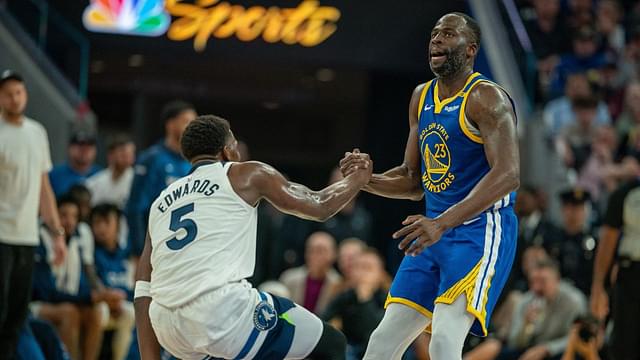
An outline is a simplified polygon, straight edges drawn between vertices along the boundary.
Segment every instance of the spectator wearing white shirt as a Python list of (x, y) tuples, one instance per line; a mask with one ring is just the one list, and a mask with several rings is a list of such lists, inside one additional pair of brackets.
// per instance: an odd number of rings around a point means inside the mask
[(104, 203), (108, 203), (116, 205), (119, 209), (123, 209), (128, 199), (132, 181), (134, 176), (133, 165), (135, 161), (135, 145), (131, 139), (123, 135), (117, 135), (109, 143), (107, 157), (108, 167), (87, 179), (86, 184), (92, 195), (91, 200), (92, 206)]
[(31, 281), (34, 268), (34, 253), (39, 240), (38, 233), (38, 214), (41, 215), (47, 229), (51, 234), (55, 264), (64, 260), (66, 249), (64, 234), (58, 215), (55, 199), (47, 173), (52, 168), (47, 133), (42, 125), (24, 115), (27, 102), (27, 92), (22, 76), (8, 70), (0, 74), (0, 247), (0, 359), (11, 359), (14, 355), (18, 339), (19, 332), (26, 320), (31, 291)]

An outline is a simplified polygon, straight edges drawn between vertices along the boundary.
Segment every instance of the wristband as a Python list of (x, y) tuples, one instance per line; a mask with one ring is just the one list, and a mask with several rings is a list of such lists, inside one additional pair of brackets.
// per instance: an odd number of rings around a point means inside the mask
[(135, 282), (134, 299), (135, 299), (143, 297), (151, 297), (150, 288), (150, 282), (146, 281), (139, 281), (141, 280)]

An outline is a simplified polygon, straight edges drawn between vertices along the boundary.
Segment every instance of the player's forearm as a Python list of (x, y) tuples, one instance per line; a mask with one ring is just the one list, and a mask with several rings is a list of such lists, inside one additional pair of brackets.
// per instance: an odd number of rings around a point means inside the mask
[(323, 222), (336, 214), (347, 204), (352, 201), (364, 185), (354, 174), (322, 190), (309, 195), (310, 200), (309, 214), (312, 220)]
[(418, 172), (410, 170), (406, 165), (402, 165), (389, 170), (382, 174), (373, 174), (368, 184), (363, 189), (363, 190), (376, 195), (390, 198), (401, 199), (408, 199), (418, 201), (423, 198), (424, 192), (420, 185), (420, 176)]
[(156, 360), (160, 359), (160, 346), (152, 327), (148, 313), (151, 301), (151, 297), (142, 297), (134, 300), (135, 315), (138, 341), (141, 358), (143, 360)]
[(619, 230), (606, 225), (604, 225), (601, 230), (601, 238), (597, 247), (594, 263), (592, 286), (604, 286), (606, 277), (611, 267), (617, 245), (619, 233)]
[(519, 186), (519, 172), (516, 167), (512, 170), (506, 170), (498, 168), (493, 168), (487, 174), (473, 189), (465, 199), (450, 208), (438, 217), (439, 224), (446, 229), (450, 229), (459, 225), (484, 211), (511, 192), (516, 190)]

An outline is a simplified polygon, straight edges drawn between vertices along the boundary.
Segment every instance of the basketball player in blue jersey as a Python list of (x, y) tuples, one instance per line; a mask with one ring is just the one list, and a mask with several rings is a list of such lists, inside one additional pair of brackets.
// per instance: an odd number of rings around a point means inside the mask
[[(517, 229), (517, 221), (512, 207), (519, 182), (519, 161), (515, 111), (509, 95), (501, 88), (472, 69), (479, 48), (480, 30), (476, 22), (466, 14), (452, 13), (439, 19), (432, 31), (428, 49), (430, 67), (436, 78), (416, 88), (410, 101), (409, 114), (410, 130), (403, 164), (380, 174), (374, 174), (364, 190), (384, 197), (419, 200), (426, 196), (426, 214), (408, 216), (403, 222), (404, 227), (393, 235), (406, 255), (393, 281), (386, 304), (385, 316), (370, 338), (365, 359), (399, 359), (406, 349), (422, 331), (432, 332), (429, 351), (432, 360), (461, 359), (463, 344), (468, 333), (486, 337), (490, 316), (510, 271), (515, 252)], [(345, 176), (351, 173), (350, 165), (360, 159), (360, 153), (347, 153), (340, 165)]]

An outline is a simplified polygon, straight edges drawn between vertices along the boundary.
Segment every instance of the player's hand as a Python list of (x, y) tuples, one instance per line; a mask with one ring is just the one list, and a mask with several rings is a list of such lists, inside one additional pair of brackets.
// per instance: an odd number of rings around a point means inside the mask
[[(365, 153), (361, 153), (359, 149), (355, 148), (352, 152), (346, 152), (344, 158), (340, 160), (340, 168), (343, 176), (346, 177), (350, 175), (358, 169), (365, 168), (371, 161), (370, 156)], [(371, 170), (374, 167), (370, 166)]]
[(53, 239), (53, 254), (54, 252), (53, 265), (58, 266), (62, 264), (66, 258), (67, 248), (65, 239), (64, 235), (56, 235)]
[(607, 315), (609, 311), (609, 298), (607, 293), (603, 285), (596, 285), (594, 284), (591, 289), (590, 305), (590, 309), (592, 313), (596, 318), (600, 320), (604, 320)]
[(539, 345), (531, 348), (526, 351), (519, 359), (520, 360), (542, 360), (549, 356), (549, 352), (547, 348), (545, 346)]
[(404, 238), (398, 246), (400, 250), (404, 250), (406, 255), (415, 256), (419, 254), (428, 246), (432, 245), (440, 239), (445, 230), (441, 224), (435, 219), (430, 219), (420, 215), (413, 215), (406, 218), (402, 223), (404, 227), (393, 234), (393, 239), (398, 239), (404, 236)]

